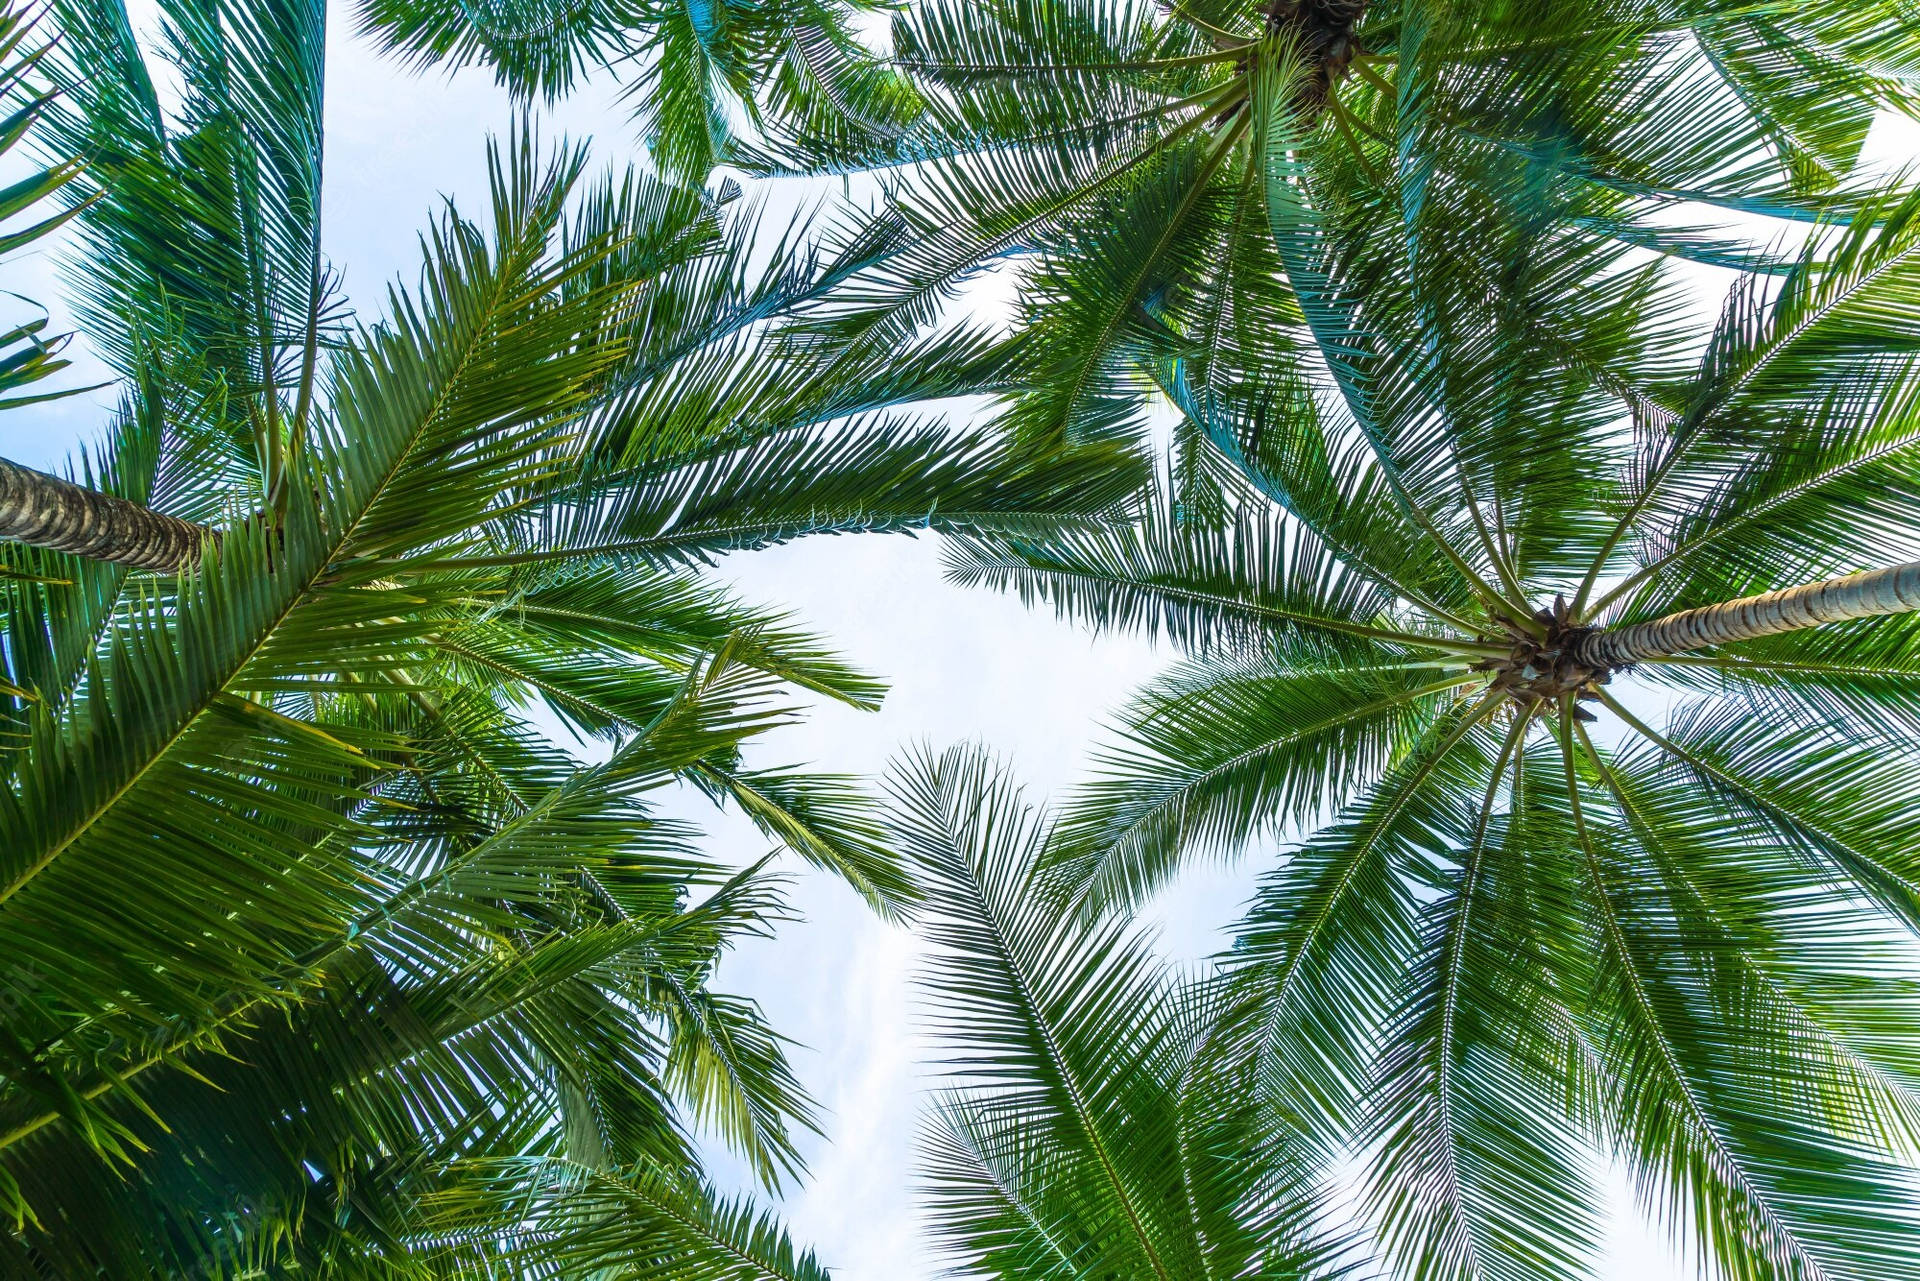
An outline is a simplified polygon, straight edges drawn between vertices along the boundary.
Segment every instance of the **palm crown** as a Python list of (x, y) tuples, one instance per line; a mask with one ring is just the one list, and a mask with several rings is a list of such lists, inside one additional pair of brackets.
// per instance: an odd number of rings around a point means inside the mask
[[(1670, 270), (1627, 254), (1607, 228), (1553, 227), (1500, 200), (1435, 254), (1367, 225), (1295, 241), (1296, 330), (1326, 353), (1318, 371), (1280, 363), (1225, 390), (1206, 416), (1221, 501), (1203, 509), (1164, 492), (1144, 526), (1041, 541), (961, 539), (953, 564), (961, 578), (1007, 586), (1098, 624), (1162, 630), (1194, 656), (1126, 710), (1121, 739), (1058, 825), (1055, 864), (1089, 907), (1138, 901), (1184, 859), (1310, 829), (1283, 867), (1264, 878), (1231, 958), (1248, 1002), (1223, 1053), (1262, 1061), (1277, 1141), (1322, 1156), (1363, 1151), (1381, 1239), (1410, 1277), (1580, 1275), (1598, 1234), (1586, 1137), (1618, 1154), (1659, 1216), (1730, 1276), (1885, 1276), (1917, 1267), (1911, 934), (1920, 925), (1912, 747), (1920, 570), (1914, 557), (1916, 200), (1893, 192), (1814, 232), (1787, 266), (1737, 275), (1692, 368), (1678, 364), (1692, 313)], [(1657, 690), (1691, 697), (1663, 711)]]
[[(123, 380), (124, 400), (79, 492), (131, 520), (188, 532), (188, 548), (135, 573), (140, 557), (5, 545), (0, 950), (10, 965), (0, 1070), (0, 1191), (15, 1225), (0, 1253), (20, 1273), (130, 1276), (286, 1266), (337, 1275), (528, 1268), (534, 1276), (669, 1260), (687, 1277), (809, 1266), (752, 1207), (715, 1200), (702, 1183), (687, 1119), (712, 1127), (771, 1184), (796, 1167), (791, 1131), (812, 1113), (755, 1007), (707, 987), (720, 952), (784, 911), (762, 867), (731, 874), (655, 809), (658, 789), (686, 780), (745, 810), (773, 840), (846, 876), (880, 911), (897, 912), (912, 890), (846, 781), (746, 764), (745, 741), (792, 716), (800, 689), (868, 706), (880, 690), (778, 614), (740, 604), (697, 573), (710, 556), (813, 532), (1048, 522), (1126, 491), (1109, 458), (1051, 459), (900, 418), (890, 407), (976, 378), (979, 345), (954, 335), (863, 376), (842, 358), (829, 384), (780, 325), (859, 258), (827, 260), (796, 242), (750, 269), (755, 220), (725, 200), (637, 175), (588, 182), (581, 153), (519, 138), (493, 154), (490, 207), (477, 223), (450, 206), (425, 234), (418, 282), (391, 290), (379, 323), (353, 323), (319, 247), (323, 6), (186, 0), (163, 6), (163, 41), (186, 86), (178, 110), (163, 111), (123, 8), (85, 3), (60, 9), (59, 100), (37, 99), (48, 148), (90, 158), (85, 180), (51, 169), (80, 211), (75, 287), (89, 336)], [(612, 754), (588, 765), (554, 747), (527, 717), (535, 700)]]

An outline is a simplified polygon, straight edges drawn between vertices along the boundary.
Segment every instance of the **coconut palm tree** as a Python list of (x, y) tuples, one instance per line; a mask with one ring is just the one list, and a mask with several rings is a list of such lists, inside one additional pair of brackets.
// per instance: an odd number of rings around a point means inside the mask
[[(1276, 365), (1342, 364), (1345, 349), (1314, 268), (1325, 239), (1373, 235), (1412, 249), (1393, 265), (1427, 289), (1451, 287), (1453, 258), (1473, 251), (1471, 229), (1487, 216), (1604, 235), (1618, 249), (1737, 269), (1789, 270), (1792, 254), (1713, 225), (1754, 214), (1794, 223), (1856, 215), (1872, 194), (1855, 169), (1877, 111), (1914, 112), (1920, 40), (1894, 0), (1771, 7), (1732, 2), (1477, 5), (1316, 0), (1280, 4), (921, 2), (898, 15), (887, 61), (863, 54), (846, 11), (632, 9), (541, 0), (493, 0), (480, 8), (435, 0), (381, 0), (367, 10), (394, 45), (417, 59), (485, 60), (522, 93), (561, 92), (577, 67), (635, 55), (675, 74), (708, 141), (684, 149), (691, 175), (723, 162), (760, 174), (878, 174), (890, 198), (888, 249), (849, 274), (815, 322), (826, 339), (868, 364), (936, 321), (970, 280), (997, 263), (1020, 261), (1017, 338), (1004, 352), (1017, 429), (1039, 441), (1138, 435), (1157, 392), (1185, 411), (1178, 438), (1183, 504), (1220, 501), (1203, 436), (1230, 434), (1222, 397)], [(1603, 365), (1584, 327), (1539, 326), (1533, 338), (1561, 361)], [(725, 112), (700, 96), (739, 67), (738, 99), (760, 98), (767, 109)], [(684, 56), (666, 52), (667, 31), (691, 23)], [(748, 49), (735, 32), (785, 31)]]
[(661, 3), (643, 0), (361, 0), (359, 14), (389, 50), (416, 67), (482, 65), (520, 98), (553, 100), (575, 89), (585, 74), (604, 74), (620, 84), (644, 144), (660, 170), (698, 185), (717, 165), (753, 159), (769, 145), (852, 159), (886, 145), (906, 130), (918, 98), (904, 78), (878, 60), (861, 41), (861, 26), (890, 7), (873, 0), (724, 0), (716, 4)]
[(1043, 860), (1047, 822), (1000, 765), (977, 746), (963, 746), (901, 760), (890, 778), (892, 840), (928, 891), (916, 929), (931, 951), (921, 972), (937, 1051), (952, 1084), (936, 1095), (922, 1141), (924, 1201), (936, 1237), (954, 1266), (970, 1276), (1017, 1278), (1154, 1278), (1181, 1281), (1230, 1276), (1303, 1277), (1332, 1256), (1313, 1235), (1312, 1198), (1290, 1165), (1258, 1159), (1248, 1071), (1203, 1052), (1220, 1029), (1220, 987), (1205, 980), (1180, 980), (1156, 957), (1140, 929), (1076, 916), (1054, 893)]
[[(1856, 210), (1858, 151), (1877, 109), (1911, 110), (1920, 38), (1897, 4), (1758, 6), (1735, 2), (1459, 4), (1444, 0), (925, 1), (895, 20), (893, 62), (921, 91), (925, 107), (909, 130), (859, 161), (882, 169), (902, 221), (897, 252), (854, 280), (835, 331), (845, 342), (883, 347), (926, 322), (964, 282), (994, 263), (1019, 261), (1020, 418), (1031, 433), (1079, 438), (1142, 431), (1144, 393), (1157, 387), (1189, 406), (1188, 449), (1228, 389), (1272, 364), (1340, 359), (1313, 268), (1319, 240), (1366, 230), (1414, 248), (1400, 270), (1444, 269), (1465, 230), (1497, 208), (1538, 225), (1600, 231), (1625, 246), (1719, 265), (1784, 264), (1714, 227), (1714, 215), (1759, 213), (1797, 221)], [(784, 163), (812, 171), (846, 169), (842, 155), (789, 150)], [(1577, 332), (1547, 336), (1580, 359)]]
[[(782, 1275), (794, 1252), (754, 1210), (714, 1197), (701, 1177), (691, 1129), (711, 1130), (773, 1185), (797, 1168), (792, 1133), (813, 1115), (759, 1011), (707, 982), (732, 940), (770, 928), (785, 912), (762, 866), (730, 871), (658, 809), (662, 788), (686, 781), (743, 810), (778, 844), (842, 874), (881, 911), (896, 912), (913, 891), (846, 780), (748, 763), (747, 740), (794, 717), (801, 692), (871, 706), (881, 691), (778, 613), (741, 604), (698, 572), (710, 557), (812, 532), (1049, 523), (1127, 492), (1109, 457), (1052, 458), (900, 417), (890, 406), (975, 379), (978, 345), (950, 336), (862, 378), (821, 382), (780, 324), (846, 268), (794, 242), (748, 263), (758, 218), (729, 201), (634, 174), (588, 181), (579, 149), (542, 150), (528, 132), (492, 153), (489, 207), (477, 222), (450, 204), (424, 234), (418, 280), (391, 287), (379, 322), (353, 322), (320, 249), (324, 7), (304, 0), (181, 0), (161, 6), (161, 54), (181, 73), (181, 97), (164, 110), (123, 8), (91, 1), (58, 8), (58, 50), (40, 62), (61, 92), (29, 119), (50, 152), (89, 158), (75, 179), (74, 312), (122, 385), (102, 442), (69, 483), (23, 471), (27, 499), (63, 483), (132, 522), (66, 551), (58, 529), (0, 544), (0, 1190), (6, 1275), (541, 1275), (616, 1188), (633, 1215), (615, 1265), (695, 1278)], [(178, 556), (128, 555), (146, 520), (192, 530)], [(600, 747), (583, 762), (536, 728), (534, 703)]]
[[(1146, 524), (1044, 540), (963, 539), (953, 568), (1099, 625), (1162, 632), (1192, 657), (1125, 710), (1117, 739), (1057, 826), (1054, 861), (1088, 909), (1139, 902), (1185, 862), (1286, 835), (1291, 853), (1262, 879), (1231, 957), (1251, 1012), (1221, 1052), (1261, 1061), (1272, 1134), (1328, 1161), (1363, 1158), (1379, 1239), (1407, 1277), (1498, 1278), (1586, 1275), (1600, 1234), (1594, 1147), (1612, 1155), (1677, 1241), (1729, 1278), (1920, 1276), (1920, 1016), (1913, 976), (1920, 907), (1915, 687), (1920, 673), (1920, 365), (1920, 200), (1893, 192), (1809, 236), (1788, 271), (1736, 276), (1717, 322), (1704, 322), (1663, 270), (1620, 257), (1607, 232), (1489, 217), (1461, 230), (1456, 258), (1420, 267), (1376, 236), (1328, 237), (1312, 249), (1318, 327), (1339, 341), (1318, 379), (1284, 366), (1227, 390), (1205, 426), (1227, 501), (1209, 510), (1183, 504), (1169, 481)], [(1580, 360), (1552, 332), (1579, 334)]]

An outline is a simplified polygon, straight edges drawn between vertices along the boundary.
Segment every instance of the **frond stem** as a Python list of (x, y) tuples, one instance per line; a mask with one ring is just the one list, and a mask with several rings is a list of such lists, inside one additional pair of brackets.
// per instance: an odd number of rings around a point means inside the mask
[[(1454, 1195), (1458, 1194), (1460, 1175), (1454, 1112), (1454, 1048), (1455, 1026), (1465, 949), (1474, 897), (1485, 865), (1487, 829), (1506, 766), (1530, 726), (1531, 715), (1520, 708), (1497, 757), (1475, 820), (1473, 843), (1467, 864), (1463, 866), (1457, 915), (1448, 933), (1446, 970), (1441, 1003), (1441, 1025), (1435, 1050), (1435, 1064), (1442, 1122), (1447, 1128), (1448, 1177)], [(1476, 1233), (1468, 1246), (1477, 1257), (1482, 1249)]]
[(1202, 18), (1178, 0), (1168, 0), (1167, 9), (1173, 15), (1189, 23), (1217, 42), (1230, 42), (1238, 48), (1253, 42), (1248, 37), (1236, 34), (1214, 25)]
[(1770, 497), (1730, 520), (1716, 524), (1699, 537), (1674, 548), (1640, 568), (1594, 603), (1590, 612), (1597, 616), (1612, 602), (1668, 565), (1685, 559), (1731, 532), (1758, 519), (1766, 512), (1784, 505), (1830, 482), (1883, 459), (1909, 450), (1920, 444), (1920, 433), (1908, 433)]
[[(1573, 740), (1576, 733), (1588, 758), (1600, 765), (1599, 753), (1573, 712), (1573, 698), (1569, 694), (1560, 698), (1559, 739), (1573, 820), (1610, 949), (1614, 952), (1648, 1033), (1657, 1046), (1669, 1082), (1684, 1102), (1690, 1128), (1712, 1148), (1725, 1175), (1739, 1188), (1766, 1227), (1802, 1261), (1809, 1262), (1795, 1237), (1778, 1222), (1776, 1213), (1753, 1185), (1719, 1129), (1715, 1126), (1678, 1060), (1669, 1036), (1635, 963), (1624, 931), (1614, 909), (1611, 892), (1585, 821), (1573, 756)], [(1816, 1263), (1811, 1273), (1815, 1278), (1827, 1275)]]
[(1486, 522), (1480, 505), (1471, 486), (1463, 474), (1461, 478), (1462, 492), (1478, 538), (1502, 586), (1509, 595), (1503, 599), (1512, 609), (1516, 623), (1544, 637), (1545, 630), (1532, 616), (1528, 608), (1527, 595), (1503, 551)]
[(1709, 919), (1722, 938), (1735, 943), (1730, 952), (1740, 966), (1793, 1012), (1794, 1017), (1856, 1068), (1911, 1109), (1920, 1099), (1913, 1084), (1891, 1077), (1873, 1059), (1861, 1053), (1843, 1031), (1835, 1029), (1808, 1009), (1765, 965), (1749, 957), (1749, 949), (1740, 945), (1736, 929), (1730, 926), (1680, 858), (1668, 851), (1659, 837), (1655, 823), (1637, 805), (1603, 756), (1596, 750), (1584, 726), (1576, 724), (1584, 750), (1602, 780), (1637, 833), (1663, 876), (1682, 885), (1695, 907)]
[[(1482, 679), (1481, 673), (1469, 672), (1464, 674), (1403, 691), (1300, 725), (1195, 773), (1181, 783), (1181, 792), (1185, 793), (1261, 756), (1298, 742), (1307, 736), (1343, 725)], [(1109, 855), (1116, 846), (1132, 837), (1136, 831), (1181, 798), (1178, 792), (1153, 803), (1128, 820), (1124, 827), (1105, 837), (1093, 856)], [(1103, 867), (1086, 879), (1090, 882), (1102, 875)]]
[(1868, 867), (1915, 900), (1920, 902), (1920, 882), (1887, 867), (1847, 842), (1760, 794), (1748, 783), (1673, 741), (1641, 720), (1602, 687), (1593, 689), (1600, 702), (1630, 727), (1675, 759), (1737, 793), (1762, 812), (1791, 827), (1813, 835)]
[[(1846, 284), (1837, 296), (1825, 298), (1808, 314), (1802, 315), (1786, 333), (1775, 336), (1746, 369), (1715, 397), (1702, 414), (1703, 419), (1741, 393), (1789, 346), (1842, 306), (1842, 304), (1920, 251), (1920, 241), (1914, 242)], [(1602, 546), (1574, 602), (1574, 616), (1578, 618), (1608, 555), (1622, 540), (1633, 521), (1637, 519), (1702, 434), (1705, 423), (1697, 420), (1694, 427), (1678, 438)]]
[(1248, 39), (1243, 45), (1207, 53), (1160, 59), (1118, 60), (1111, 62), (972, 63), (906, 59), (892, 59), (892, 65), (898, 69), (948, 74), (989, 76), (1004, 75), (1067, 74), (1115, 71), (1152, 71), (1193, 67), (1233, 61), (1243, 57), (1246, 49), (1257, 42)]
[[(1437, 636), (1380, 627), (1239, 600), (1229, 595), (1155, 583), (1151, 589), (1160, 596), (1240, 611), (1280, 621), (1321, 628), (1378, 641), (1481, 657), (1495, 657), (1510, 654), (1511, 647), (1470, 639)], [(1034, 577), (1102, 584), (1126, 584), (1126, 580), (1054, 568), (1038, 568), (1026, 562), (1006, 559), (999, 566)]]

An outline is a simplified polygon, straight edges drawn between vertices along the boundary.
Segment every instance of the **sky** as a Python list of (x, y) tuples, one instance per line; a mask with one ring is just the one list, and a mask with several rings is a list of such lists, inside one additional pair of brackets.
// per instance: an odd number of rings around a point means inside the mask
[[(755, 761), (876, 775), (903, 746), (980, 739), (1010, 761), (1037, 797), (1062, 791), (1078, 777), (1106, 714), (1172, 657), (1135, 637), (1094, 637), (998, 594), (960, 589), (942, 580), (937, 537), (860, 536), (815, 539), (728, 559), (716, 571), (754, 601), (788, 606), (856, 663), (891, 682), (883, 710), (869, 715), (832, 704), (753, 747)], [(812, 1175), (783, 1199), (788, 1225), (844, 1281), (920, 1281), (939, 1272), (915, 1218), (911, 1193), (913, 1141), (926, 1074), (915, 1037), (914, 942), (905, 931), (880, 924), (839, 882), (793, 863), (793, 898), (806, 920), (783, 927), (777, 939), (740, 948), (722, 966), (718, 986), (758, 998), (777, 1027), (796, 1040), (795, 1070), (824, 1107), (826, 1136), (805, 1145)], [(416, 236), (443, 195), (478, 213), (485, 202), (484, 137), (509, 129), (518, 111), (484, 73), (415, 75), (351, 35), (346, 5), (337, 5), (330, 37), (324, 213), (328, 251), (351, 299), (370, 312), (395, 274), (411, 277), (418, 259)], [(1230, 865), (1192, 870), (1144, 911), (1169, 958), (1194, 963), (1221, 946), (1270, 849)], [(29, 465), (51, 466), (100, 433), (112, 403), (106, 391), (0, 419), (0, 454)], [(1692, 1275), (1617, 1189), (1605, 1281), (1674, 1281)], [(595, 160), (626, 162), (634, 135), (609, 86), (596, 85), (542, 115), (543, 131), (593, 139)], [(706, 825), (721, 856), (742, 864), (765, 852), (767, 842), (747, 824), (688, 800), (686, 812)], [(43, 254), (6, 263), (0, 287), (48, 302), (61, 325), (53, 275)], [(746, 1186), (739, 1165), (718, 1158), (720, 1180)], [(1913, 153), (1911, 134), (1890, 144), (1894, 152)]]

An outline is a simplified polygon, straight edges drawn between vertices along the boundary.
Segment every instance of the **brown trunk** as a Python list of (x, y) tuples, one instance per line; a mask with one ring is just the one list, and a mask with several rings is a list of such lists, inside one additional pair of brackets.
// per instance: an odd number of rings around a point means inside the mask
[(178, 571), (195, 566), (206, 543), (218, 537), (212, 529), (0, 459), (0, 538), (89, 558), (151, 570)]
[(1601, 629), (1581, 634), (1571, 646), (1575, 660), (1587, 667), (1606, 670), (1675, 653), (1854, 619), (1920, 610), (1920, 561), (1716, 604), (1617, 629)]

